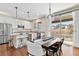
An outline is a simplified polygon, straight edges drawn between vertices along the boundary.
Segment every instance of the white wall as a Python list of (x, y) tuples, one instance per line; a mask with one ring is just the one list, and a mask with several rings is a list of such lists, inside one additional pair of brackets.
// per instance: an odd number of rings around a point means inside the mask
[(30, 22), (25, 22), (25, 29), (29, 29), (32, 28), (32, 23)]
[(74, 25), (74, 38), (73, 43), (74, 47), (78, 47), (79, 49), (79, 11), (75, 11), (74, 13), (73, 11), (73, 15)]
[(31, 28), (31, 22), (27, 21), (23, 21), (21, 20), (8, 17), (0, 15), (0, 23), (7, 23), (12, 24), (12, 28), (14, 29), (18, 29), (17, 26), (18, 25), (24, 25), (25, 29), (27, 29)]

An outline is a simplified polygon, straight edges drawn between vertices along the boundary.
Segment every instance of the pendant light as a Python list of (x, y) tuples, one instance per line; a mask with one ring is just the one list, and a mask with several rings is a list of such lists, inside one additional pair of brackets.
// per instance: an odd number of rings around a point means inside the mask
[(16, 11), (16, 19), (17, 17), (17, 11), (18, 7), (15, 7)]
[(27, 11), (28, 18), (29, 20), (29, 13), (31, 12)]
[(51, 37), (51, 3), (49, 3), (49, 13), (48, 24), (48, 35), (46, 36)]

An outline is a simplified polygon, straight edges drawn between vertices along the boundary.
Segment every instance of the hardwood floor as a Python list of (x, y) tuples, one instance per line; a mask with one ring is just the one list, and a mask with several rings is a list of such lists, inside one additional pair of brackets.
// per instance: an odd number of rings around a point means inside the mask
[[(0, 56), (27, 56), (27, 51), (26, 47), (19, 48), (17, 49), (13, 48), (7, 49), (7, 44), (3, 44), (5, 45), (0, 45)], [(75, 48), (71, 46), (67, 45), (63, 45), (62, 49), (63, 51), (63, 56), (79, 56), (79, 48)]]
[(27, 54), (27, 49), (25, 47), (16, 49), (14, 48), (7, 49), (7, 44), (3, 45), (0, 45), (0, 56), (26, 56)]
[(63, 45), (62, 49), (63, 51), (63, 56), (79, 56), (79, 48), (76, 48), (69, 45)]
[(75, 49), (74, 47), (73, 52), (74, 50), (73, 55), (75, 56), (79, 56), (79, 48), (77, 48)]

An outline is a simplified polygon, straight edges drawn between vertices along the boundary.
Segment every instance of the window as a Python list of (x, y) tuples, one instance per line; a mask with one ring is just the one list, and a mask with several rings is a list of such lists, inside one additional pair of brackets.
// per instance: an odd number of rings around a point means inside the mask
[[(66, 41), (73, 41), (73, 19), (71, 14), (73, 13), (70, 14), (66, 14), (60, 15), (56, 18), (55, 17), (53, 22), (52, 20), (52, 31), (54, 35), (63, 36), (64, 37)], [(55, 19), (56, 19), (56, 20), (55, 21)], [(60, 20), (61, 20), (61, 21), (60, 22)]]

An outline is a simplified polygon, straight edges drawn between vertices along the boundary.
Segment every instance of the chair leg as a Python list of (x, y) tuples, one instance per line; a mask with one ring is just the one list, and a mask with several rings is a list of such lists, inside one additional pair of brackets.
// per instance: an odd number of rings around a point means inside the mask
[(54, 55), (52, 56), (58, 56), (58, 53), (56, 52), (52, 54)]
[(59, 56), (61, 56), (61, 51), (57, 52), (59, 53)]
[(54, 52), (52, 52), (53, 54), (54, 57)]
[(60, 49), (60, 55), (63, 55), (62, 49)]
[(57, 57), (58, 55), (58, 53), (56, 52)]
[(57, 52), (53, 52), (53, 56), (58, 56), (58, 53)]
[(8, 51), (9, 47), (9, 42), (6, 47)]
[(28, 57), (30, 55), (28, 51), (27, 54)]

